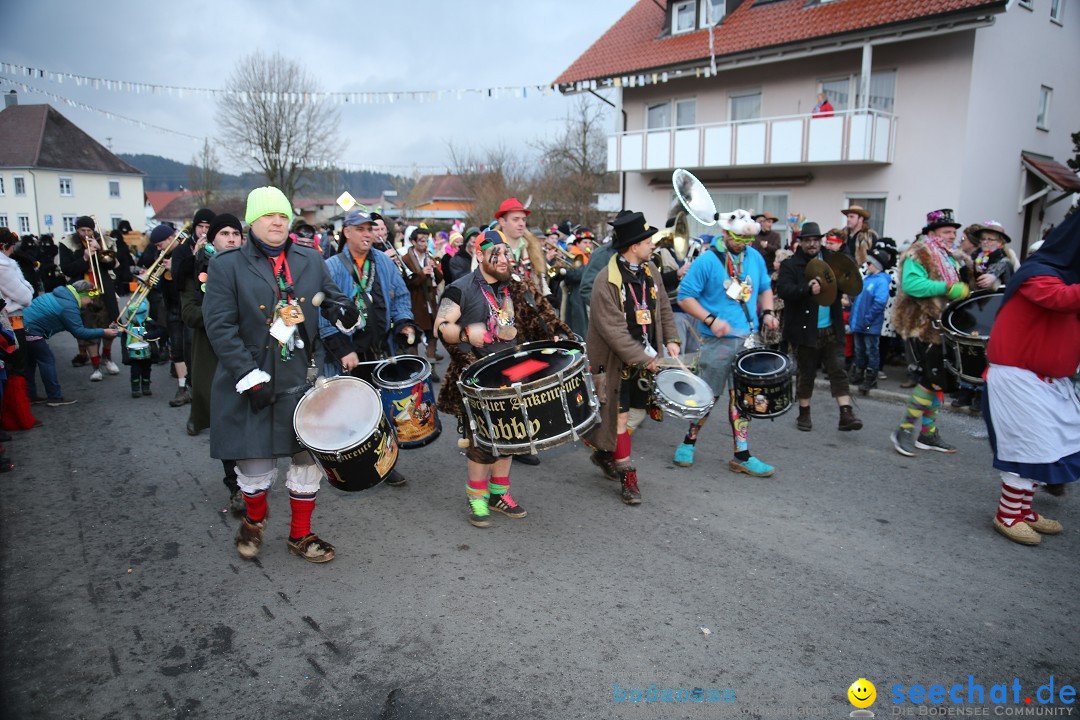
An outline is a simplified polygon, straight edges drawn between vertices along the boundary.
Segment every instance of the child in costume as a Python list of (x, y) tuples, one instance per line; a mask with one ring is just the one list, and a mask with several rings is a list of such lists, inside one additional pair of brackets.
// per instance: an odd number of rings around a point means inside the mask
[(150, 385), (153, 362), (150, 342), (156, 342), (162, 335), (162, 328), (148, 316), (149, 304), (145, 298), (136, 310), (128, 329), (122, 338), (122, 355), (123, 363), (131, 367), (131, 394), (134, 399), (144, 395), (148, 396), (152, 394)]

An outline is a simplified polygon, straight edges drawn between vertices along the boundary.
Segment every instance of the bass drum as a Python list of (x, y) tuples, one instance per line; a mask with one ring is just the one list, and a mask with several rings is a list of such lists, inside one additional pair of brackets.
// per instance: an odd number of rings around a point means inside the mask
[(530, 343), (498, 352), (474, 362), (462, 374), (458, 386), (462, 394), (474, 444), (496, 456), (531, 454), (577, 440), (599, 423), (598, 402), (583, 346), (573, 341), (543, 341)]
[(732, 383), (734, 388), (736, 405), (744, 415), (756, 418), (775, 418), (787, 412), (794, 404), (795, 366), (790, 356), (781, 352), (764, 348), (752, 348), (740, 351), (734, 358), (732, 370)]
[(394, 467), (398, 456), (397, 440), (384, 414), (378, 392), (366, 382), (349, 376), (339, 376), (321, 380), (301, 398), (294, 412), (294, 430), (299, 441), (309, 451), (325, 472), (330, 483), (338, 489), (351, 492), (369, 489), (380, 484)]
[(411, 356), (400, 356), (376, 366), (374, 373), (374, 384), (379, 388), (384, 412), (394, 429), (401, 449), (408, 449), (421, 447), (437, 439), (441, 432), (441, 421), (435, 406), (435, 395), (431, 379), (431, 365), (424, 357)]
[(954, 301), (948, 304), (943, 311), (940, 322), (942, 339), (944, 347), (944, 363), (947, 370), (961, 380), (978, 386), (984, 383), (983, 376), (988, 364), (986, 350), (994, 320), (1001, 306), (1004, 290), (977, 291), (964, 300)]

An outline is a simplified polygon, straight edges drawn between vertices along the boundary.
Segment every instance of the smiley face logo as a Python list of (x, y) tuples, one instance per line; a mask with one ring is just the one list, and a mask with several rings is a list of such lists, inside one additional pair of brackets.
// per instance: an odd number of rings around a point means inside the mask
[(855, 708), (865, 709), (874, 703), (876, 699), (876, 688), (872, 683), (864, 678), (860, 678), (851, 685), (848, 690), (848, 699)]

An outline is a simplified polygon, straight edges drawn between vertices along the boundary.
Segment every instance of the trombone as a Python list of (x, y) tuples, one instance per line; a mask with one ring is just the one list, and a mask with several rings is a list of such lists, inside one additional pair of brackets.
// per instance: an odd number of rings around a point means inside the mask
[(139, 308), (146, 299), (152, 289), (166, 272), (164, 261), (179, 244), (186, 241), (190, 236), (184, 231), (179, 231), (146, 271), (145, 276), (137, 279), (139, 287), (131, 296), (120, 313), (115, 323), (118, 327), (126, 333), (131, 334), (130, 327), (136, 316)]
[[(104, 287), (102, 282), (103, 276), (100, 260), (100, 255), (104, 253), (104, 234), (100, 232), (101, 238), (100, 249), (96, 250), (92, 246), (97, 240), (98, 233), (92, 230), (90, 239), (83, 241), (88, 252), (88, 257), (89, 271), (93, 288), (88, 292), (88, 296), (95, 297), (101, 295)], [(97, 224), (96, 216), (91, 216), (96, 229)]]

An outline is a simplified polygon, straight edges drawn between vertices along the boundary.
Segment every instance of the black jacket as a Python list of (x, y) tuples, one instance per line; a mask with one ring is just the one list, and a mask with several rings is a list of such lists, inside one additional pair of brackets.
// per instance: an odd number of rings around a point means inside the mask
[[(780, 265), (776, 286), (777, 294), (785, 301), (783, 339), (793, 345), (817, 346), (818, 330), (817, 326), (819, 305), (813, 300), (805, 274), (806, 268), (811, 258), (803, 252), (801, 248), (797, 248), (794, 254)], [(841, 304), (841, 294), (837, 292), (837, 297), (830, 309), (830, 314), (833, 328), (839, 339), (844, 337), (844, 325)], [(824, 259), (832, 254), (830, 250), (822, 249), (821, 254)]]

